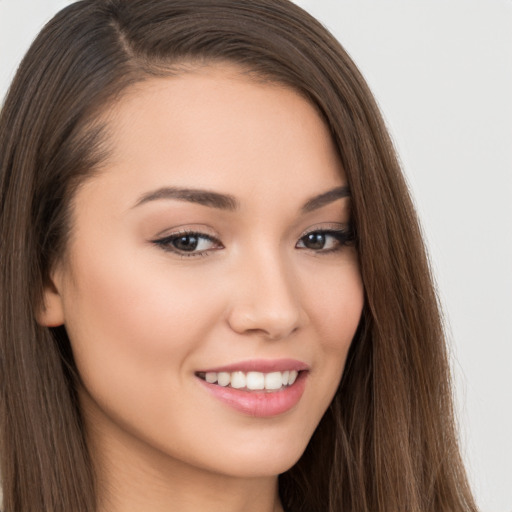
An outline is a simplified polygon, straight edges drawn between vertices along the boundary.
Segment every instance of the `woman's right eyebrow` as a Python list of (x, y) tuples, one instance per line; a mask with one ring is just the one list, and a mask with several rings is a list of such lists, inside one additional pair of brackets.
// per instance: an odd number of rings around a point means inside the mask
[(136, 207), (154, 200), (169, 199), (190, 202), (223, 210), (234, 211), (239, 208), (239, 203), (237, 199), (230, 195), (206, 190), (185, 188), (169, 187), (163, 187), (145, 194), (135, 203), (134, 207)]
[[(156, 190), (143, 194), (135, 204), (133, 208), (149, 202), (162, 199), (184, 201), (199, 204), (205, 206), (228, 211), (236, 211), (240, 205), (239, 201), (232, 195), (202, 189), (198, 189), (171, 187), (163, 187)], [(306, 201), (300, 210), (305, 213), (318, 209), (339, 199), (350, 196), (350, 194), (348, 186), (340, 186), (317, 195)]]

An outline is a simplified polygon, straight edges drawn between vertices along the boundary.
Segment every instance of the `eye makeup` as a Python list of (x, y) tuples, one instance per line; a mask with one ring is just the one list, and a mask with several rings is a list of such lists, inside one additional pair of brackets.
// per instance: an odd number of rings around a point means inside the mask
[(216, 238), (210, 235), (193, 230), (181, 230), (181, 231), (173, 233), (161, 238), (151, 241), (156, 245), (165, 251), (171, 252), (183, 257), (189, 257), (206, 256), (212, 251), (224, 248), (221, 242)]
[[(207, 256), (213, 251), (221, 250), (225, 247), (219, 239), (209, 234), (196, 230), (183, 229), (151, 241), (156, 245), (165, 251), (177, 254), (181, 257), (190, 257)], [(319, 254), (330, 254), (341, 250), (354, 241), (354, 234), (351, 227), (346, 228), (336, 227), (324, 228), (320, 227), (308, 230), (300, 237), (295, 246), (296, 249), (307, 250)]]

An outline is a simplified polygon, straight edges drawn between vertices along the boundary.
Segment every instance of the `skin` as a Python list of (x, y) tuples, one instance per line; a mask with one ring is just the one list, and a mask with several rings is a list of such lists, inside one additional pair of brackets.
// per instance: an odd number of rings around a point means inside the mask
[[(350, 229), (350, 199), (341, 197), (305, 213), (301, 208), (312, 198), (347, 183), (328, 130), (314, 108), (297, 93), (282, 86), (256, 81), (230, 65), (197, 68), (172, 78), (153, 78), (134, 86), (107, 114), (111, 154), (101, 171), (86, 181), (74, 197), (72, 230), (66, 253), (55, 267), (38, 320), (46, 326), (65, 324), (82, 381), (79, 392), (95, 466), (99, 476), (100, 510), (114, 512), (149, 511), (282, 511), (277, 492), (277, 476), (297, 462), (338, 387), (348, 350), (359, 321), (363, 304), (363, 289), (354, 246), (341, 244), (328, 233), (321, 249), (304, 246), (304, 234), (310, 231)], [(200, 370), (254, 359), (268, 360), (291, 357), (309, 365), (304, 394), (290, 411), (268, 418), (254, 417), (233, 409), (207, 392), (195, 373)], [(199, 188), (232, 196), (239, 205), (232, 211), (170, 198), (140, 200), (161, 187)], [(201, 239), (200, 256), (178, 254), (154, 240), (192, 229), (216, 240)]]

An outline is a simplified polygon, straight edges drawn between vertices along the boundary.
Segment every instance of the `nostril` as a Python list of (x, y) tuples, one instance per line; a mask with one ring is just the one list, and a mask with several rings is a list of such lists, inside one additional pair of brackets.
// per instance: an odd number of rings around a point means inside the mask
[(229, 313), (227, 319), (230, 328), (237, 333), (252, 336), (257, 336), (271, 340), (277, 340), (289, 337), (297, 331), (301, 326), (301, 315), (298, 308), (291, 308), (287, 311), (276, 314), (275, 309), (271, 310), (266, 306), (262, 307), (254, 306), (244, 306), (238, 303)]

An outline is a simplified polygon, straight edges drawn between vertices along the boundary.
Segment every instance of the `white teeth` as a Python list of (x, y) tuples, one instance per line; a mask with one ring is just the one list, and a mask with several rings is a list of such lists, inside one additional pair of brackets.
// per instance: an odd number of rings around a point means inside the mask
[(231, 387), (235, 388), (237, 389), (246, 387), (246, 384), (247, 380), (246, 376), (243, 372), (239, 371), (237, 372), (233, 372), (231, 375)]
[(231, 373), (227, 372), (208, 372), (204, 373), (202, 378), (207, 382), (211, 384), (217, 384), (223, 387), (230, 386), (235, 389), (262, 390), (274, 391), (293, 384), (296, 380), (299, 372), (295, 370), (288, 371), (264, 373), (252, 371), (247, 373), (240, 371), (236, 371)]
[(265, 377), (263, 373), (259, 372), (247, 372), (246, 387), (250, 390), (260, 390), (265, 389)]
[(216, 383), (217, 381), (217, 373), (213, 372), (208, 372), (205, 374), (205, 378), (206, 382), (211, 383)]
[(224, 387), (229, 385), (231, 380), (231, 376), (230, 373), (224, 372), (218, 372), (217, 382), (219, 385)]
[(273, 372), (265, 375), (264, 379), (265, 385), (265, 389), (268, 389), (273, 390), (278, 389), (282, 387), (283, 380), (281, 372)]

